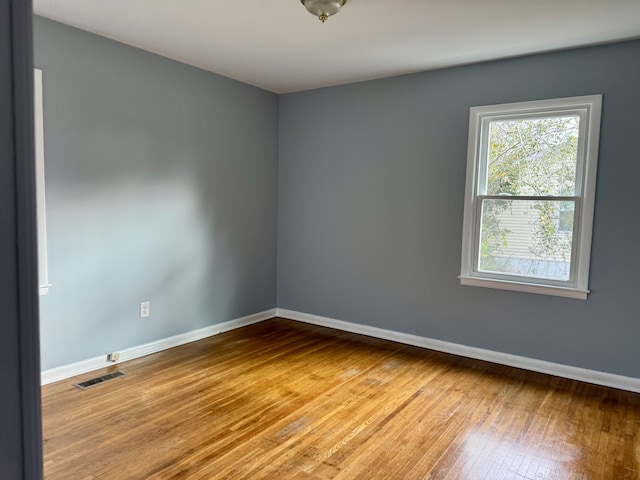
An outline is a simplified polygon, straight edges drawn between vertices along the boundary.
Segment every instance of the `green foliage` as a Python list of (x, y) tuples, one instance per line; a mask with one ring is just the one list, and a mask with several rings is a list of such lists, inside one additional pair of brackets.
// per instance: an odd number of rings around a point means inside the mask
[(510, 233), (509, 229), (501, 225), (500, 219), (500, 215), (506, 212), (511, 208), (507, 201), (485, 202), (483, 213), (483, 223), (480, 253), (480, 266), (482, 270), (497, 271), (504, 271), (509, 261), (496, 255), (496, 253), (507, 246), (507, 234)]
[(489, 140), (487, 183), (487, 194), (534, 195), (572, 195), (574, 191), (577, 155), (578, 121), (576, 116), (491, 122)]
[(534, 243), (530, 250), (536, 257), (561, 259), (563, 261), (569, 261), (571, 250), (571, 238), (567, 235), (559, 231), (559, 221), (558, 202), (540, 201), (535, 203), (533, 208), (538, 211), (539, 220), (535, 225), (534, 236)]

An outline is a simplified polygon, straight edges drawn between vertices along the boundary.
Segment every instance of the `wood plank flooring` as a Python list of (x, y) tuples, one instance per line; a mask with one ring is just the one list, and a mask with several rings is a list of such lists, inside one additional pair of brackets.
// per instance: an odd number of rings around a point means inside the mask
[(71, 384), (112, 371), (115, 367), (43, 387), (43, 413), (45, 480), (145, 479), (353, 479), (622, 480), (640, 479), (639, 457), (640, 395), (496, 365), (281, 319), (275, 319), (118, 365), (127, 375), (81, 392)]

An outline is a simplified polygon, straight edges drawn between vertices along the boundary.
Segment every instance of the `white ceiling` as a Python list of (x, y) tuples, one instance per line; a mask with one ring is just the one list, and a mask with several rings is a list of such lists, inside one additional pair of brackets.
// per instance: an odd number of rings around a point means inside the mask
[(285, 93), (486, 60), (640, 37), (640, 0), (348, 0), (342, 11), (323, 24), (305, 10), (298, 0), (34, 0), (34, 13), (278, 93)]

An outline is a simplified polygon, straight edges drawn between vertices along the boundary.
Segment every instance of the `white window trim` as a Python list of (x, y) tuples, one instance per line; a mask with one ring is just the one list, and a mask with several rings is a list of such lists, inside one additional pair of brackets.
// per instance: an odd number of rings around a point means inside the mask
[(39, 292), (40, 296), (47, 295), (50, 285), (48, 277), (46, 221), (45, 182), (44, 151), (43, 98), (42, 69), (34, 69), (34, 122), (35, 156), (36, 190), (37, 212), (37, 224)]
[[(462, 285), (476, 286), (539, 294), (543, 294), (580, 299), (587, 299), (589, 291), (588, 287), (593, 220), (602, 100), (602, 95), (584, 96), (475, 107), (470, 108), (467, 170), (464, 208), (462, 249), (460, 281)], [(556, 113), (563, 114), (579, 112), (581, 116), (578, 152), (579, 158), (576, 179), (577, 196), (581, 197), (581, 201), (577, 203), (575, 215), (574, 242), (575, 255), (572, 260), (573, 278), (567, 282), (549, 281), (535, 278), (488, 274), (477, 270), (476, 246), (479, 220), (478, 205), (479, 165), (485, 126), (493, 118), (552, 115)]]

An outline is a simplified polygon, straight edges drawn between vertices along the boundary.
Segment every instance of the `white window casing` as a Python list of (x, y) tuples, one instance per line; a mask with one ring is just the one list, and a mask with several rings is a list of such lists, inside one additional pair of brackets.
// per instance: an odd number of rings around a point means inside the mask
[(37, 222), (39, 292), (40, 295), (46, 295), (50, 286), (48, 277), (47, 254), (46, 217), (45, 186), (44, 145), (43, 104), (43, 94), (42, 73), (42, 69), (35, 69), (34, 86), (34, 116), (35, 158), (37, 216)]
[[(602, 95), (584, 96), (474, 107), (470, 111), (467, 169), (464, 210), (460, 281), (462, 285), (476, 286), (581, 299), (586, 299), (588, 294), (589, 273), (599, 140), (602, 99)], [(574, 194), (570, 196), (540, 196), (516, 195), (502, 196), (486, 194), (489, 128), (492, 122), (501, 121), (556, 118), (554, 117), (575, 116), (579, 118)], [(539, 201), (565, 202), (573, 203), (575, 210), (569, 269), (568, 279), (541, 278), (535, 275), (527, 275), (481, 270), (480, 266), (480, 234), (483, 203), (499, 200), (506, 200), (511, 204)]]

